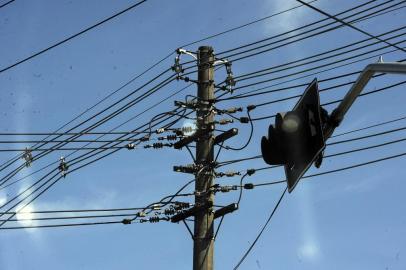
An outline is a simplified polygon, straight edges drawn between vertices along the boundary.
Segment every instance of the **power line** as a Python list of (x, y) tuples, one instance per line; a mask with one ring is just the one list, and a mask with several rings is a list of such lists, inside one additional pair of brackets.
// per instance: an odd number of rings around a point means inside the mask
[(88, 27), (83, 30), (60, 41), (44, 49), (29, 56), (10, 65), (1, 69), (0, 68), (0, 73), (2, 73), (12, 68), (36, 57), (58, 46), (79, 36), (105, 23), (131, 10), (138, 6), (147, 1), (148, 0), (142, 0), (115, 14), (92, 25), (92, 26)]
[[(61, 130), (65, 127), (72, 123), (91, 110), (112, 96), (117, 93), (136, 80), (154, 68), (172, 55), (172, 53), (171, 53), (154, 64), (122, 85), (111, 93), (106, 96), (100, 100), (90, 107), (85, 110), (63, 125), (61, 126), (54, 132), (56, 134), (46, 134), (49, 135), (42, 140), (47, 140), (50, 136), (54, 135), (58, 138), (61, 137), (56, 135), (60, 135), (66, 134), (68, 133), (64, 133), (62, 134), (57, 132)], [(18, 155), (6, 162), (0, 165), (0, 171), (6, 168), (12, 164), (22, 156)], [(37, 146), (37, 144), (35, 144), (33, 147)], [(74, 135), (80, 135), (78, 134), (71, 134)], [(90, 133), (86, 133), (84, 134), (88, 134)], [(44, 144), (40, 145), (43, 146)]]
[(380, 132), (367, 135), (353, 138), (349, 139), (342, 140), (334, 142), (329, 143), (326, 145), (334, 145), (339, 144), (356, 141), (374, 137), (388, 134), (404, 130), (406, 130), (406, 127), (399, 127), (401, 128), (397, 128)]
[[(46, 148), (38, 148), (31, 150), (28, 151), (32, 152), (43, 152), (52, 150), (53, 151), (80, 151), (97, 150), (101, 149), (106, 150), (114, 149), (118, 149), (129, 148), (125, 146), (121, 146), (119, 147), (70, 147), (54, 149)], [(23, 152), (27, 150), (28, 149), (17, 149), (11, 148), (9, 149), (0, 149), (0, 152)], [(113, 142), (115, 141), (110, 141)]]
[[(349, 139), (338, 141), (331, 143), (327, 143), (326, 146), (336, 145), (339, 144), (352, 142), (361, 140), (374, 137), (385, 135), (399, 131), (406, 130), (406, 127), (399, 128), (393, 129), (382, 132), (366, 135)], [(329, 155), (325, 155), (324, 158), (329, 158), (337, 156), (356, 152), (363, 151), (388, 145), (405, 141), (406, 138), (400, 138), (402, 139), (392, 140), (388, 142), (369, 146), (350, 150)], [(217, 167), (227, 166), (232, 164), (262, 158), (262, 155), (256, 155), (256, 156), (238, 159), (225, 161), (218, 163)], [(277, 167), (279, 166), (269, 166), (262, 169), (268, 169)]]
[[(89, 213), (96, 212), (112, 212), (129, 211), (145, 210), (145, 207), (129, 207), (127, 208), (118, 208), (88, 209), (72, 209), (52, 210), (44, 210), (28, 211), (26, 212), (22, 211), (17, 213), (22, 214), (51, 214), (70, 213), (82, 213), (91, 212)], [(12, 211), (10, 212), (0, 212), (0, 214), (15, 214), (18, 212)]]
[[(359, 97), (365, 96), (383, 91), (402, 85), (406, 83), (406, 80), (387, 86), (374, 90), (373, 90), (360, 94)], [(274, 114), (272, 115), (271, 115), (260, 117), (250, 119), (253, 121), (259, 121), (268, 119), (273, 118), (277, 115)], [(342, 99), (337, 99), (339, 100), (336, 100), (322, 104), (320, 105), (323, 106), (330, 105), (341, 102)], [(295, 98), (297, 96), (293, 96), (295, 97), (291, 97), (283, 100), (287, 100), (291, 98)]]
[[(60, 180), (60, 179), (65, 176), (61, 175), (52, 182), (46, 187), (31, 199), (24, 205), (19, 209), (21, 210), (25, 208), (25, 207), (31, 203), (49, 189)], [(51, 178), (47, 180), (33, 191), (17, 203), (10, 207), (6, 212), (9, 211), (25, 200), (27, 198), (37, 191), (39, 190), (51, 181), (56, 177), (58, 176), (58, 172), (51, 177)], [(0, 207), (3, 207), (8, 204), (12, 201), (14, 200), (22, 194), (29, 190), (35, 185), (50, 175), (56, 170), (54, 168), (54, 170), (50, 172), (43, 177), (28, 188), (26, 189), (17, 196), (7, 202), (2, 206)], [(90, 162), (89, 162), (74, 169), (69, 171), (68, 173), (71, 173), (98, 160), (107, 156), (117, 151), (118, 150), (115, 150), (111, 152)], [(12, 214), (4, 221), (0, 223), (0, 227), (9, 220), (15, 216), (15, 214)], [(80, 162), (83, 160), (80, 160), (75, 163)], [(0, 217), (4, 215), (2, 214), (1, 213)], [(174, 117), (172, 116), (174, 115), (170, 116), (168, 117)]]
[[(230, 49), (217, 53), (217, 55), (221, 55), (227, 53), (235, 51), (255, 45), (284, 35), (290, 34), (292, 33), (306, 28), (317, 24), (328, 20), (328, 18), (325, 18), (320, 20), (307, 24), (279, 34), (269, 37), (250, 43)], [(346, 10), (335, 15), (342, 15), (368, 5), (377, 1), (378, 0), (371, 0)], [(393, 1), (389, 1), (387, 2), (391, 2)]]
[[(376, 52), (386, 49), (390, 46), (386, 45), (378, 48), (347, 57), (326, 63), (313, 67), (305, 68), (301, 70), (285, 75), (281, 75), (277, 77), (256, 82), (240, 86), (235, 88), (234, 91), (245, 88), (268, 82), (276, 81), (277, 80), (282, 79), (296, 75), (298, 75), (309, 72), (326, 67), (328, 67), (327, 69), (307, 75), (302, 77), (307, 77), (327, 71), (333, 70), (341, 67), (350, 65), (359, 62), (370, 59), (376, 58), (376, 57), (395, 52), (397, 50), (392, 50), (370, 56), (339, 65), (332, 67), (331, 66), (357, 58)], [(395, 43), (400, 44), (405, 42), (406, 40), (401, 41)], [(278, 71), (272, 71), (273, 74)]]
[[(372, 38), (368, 38), (354, 42), (338, 47), (319, 53), (293, 61), (267, 68), (266, 68), (234, 77), (237, 83), (244, 80), (251, 79), (262, 76), (271, 74), (289, 69), (298, 67), (302, 66), (343, 55), (349, 53), (369, 47), (381, 43), (378, 41), (374, 41), (361, 46), (356, 47), (352, 49), (331, 55), (329, 56), (325, 56), (332, 53), (356, 46), (366, 42), (372, 40)], [(380, 37), (395, 33), (406, 28), (406, 26), (402, 26), (383, 33), (378, 35)], [(284, 69), (279, 69), (276, 71), (274, 69), (288, 66), (307, 60), (320, 57), (320, 56), (324, 56), (323, 58), (317, 59), (304, 63), (300, 64)], [(389, 40), (404, 36), (405, 32), (402, 32), (393, 36), (385, 38), (385, 40)]]
[(284, 190), (277, 203), (270, 214), (267, 220), (260, 231), (256, 237), (254, 241), (247, 250), (234, 268), (234, 270), (238, 269), (239, 267), (251, 251), (259, 239), (269, 223), (272, 218), (274, 214), (278, 208), (287, 190), (287, 186)]
[(368, 129), (370, 129), (376, 127), (385, 125), (391, 123), (397, 122), (406, 119), (406, 116), (404, 116), (390, 120), (385, 121), (375, 124), (361, 128), (349, 131), (344, 132), (331, 136), (331, 138), (337, 137), (349, 134), (356, 132), (362, 131)]
[[(191, 85), (189, 84), (188, 86), (184, 87), (172, 94), (160, 101), (151, 106), (140, 113), (132, 117), (128, 120), (112, 129), (113, 130), (120, 127), (125, 124), (134, 119), (135, 119), (146, 112), (159, 105), (170, 98), (181, 92), (186, 89)], [(27, 178), (32, 175), (58, 163), (57, 161), (49, 164), (45, 166), (40, 169), (33, 172), (17, 180), (16, 180), (9, 184), (1, 188), (0, 190), (5, 188)], [(145, 124), (143, 125), (134, 130), (136, 130), (140, 129), (140, 128), (148, 126), (150, 124)], [(78, 151), (74, 151), (65, 157), (68, 157)], [(149, 133), (148, 129), (146, 127), (143, 132)], [(104, 144), (102, 147), (108, 146), (108, 144)], [(3, 181), (0, 185), (1, 187), (5, 182)], [(117, 147), (117, 144), (113, 145)], [(131, 137), (133, 139), (134, 137), (135, 136)], [(161, 122), (157, 124), (159, 125)]]
[[(302, 179), (310, 178), (323, 175), (339, 172), (352, 169), (369, 165), (397, 158), (401, 157), (406, 156), (406, 152), (400, 154), (389, 156), (382, 158), (370, 161), (349, 166), (323, 172), (304, 176)], [(255, 186), (263, 186), (272, 185), (277, 183), (286, 182), (286, 180), (280, 180), (282, 181), (271, 182), (267, 182), (256, 184), (253, 185)]]
[[(0, 133), (0, 136), (41, 136), (50, 135), (55, 136), (60, 135), (64, 136), (75, 135), (117, 135), (138, 134), (147, 134), (150, 132), (135, 132), (125, 131), (109, 132), (105, 131), (107, 132), (59, 132), (61, 133), (55, 132), (50, 132), (52, 133), (46, 132), (14, 132)], [(46, 140), (42, 140), (39, 142), (47, 142)], [(56, 141), (51, 141), (54, 142)]]
[[(224, 31), (208, 36), (192, 42), (185, 44), (179, 47), (187, 47), (216, 37), (235, 31), (246, 27), (257, 23), (271, 18), (280, 15), (284, 14), (299, 8), (303, 6), (304, 5), (299, 5), (291, 8), (280, 11), (264, 17), (244, 24), (240, 25)], [(310, 4), (319, 0), (311, 0), (313, 1), (309, 1)]]
[[(174, 80), (171, 76), (160, 83), (137, 98), (131, 101), (103, 118), (90, 126), (83, 130), (82, 131), (86, 132), (93, 129), (110, 120), (131, 107), (140, 102), (163, 87), (169, 83)], [(69, 132), (83, 124), (89, 121), (105, 111), (106, 111), (144, 87), (158, 78), (169, 70), (163, 72), (123, 98), (103, 110), (95, 115), (88, 119), (83, 121), (79, 124), (67, 131)], [(51, 147), (53, 150), (43, 152), (38, 156), (34, 157), (33, 160), (34, 161), (46, 155), (54, 150), (59, 146), (63, 146), (67, 144), (71, 140), (78, 137), (72, 137), (64, 143), (60, 143), (56, 145)], [(1, 181), (0, 186), (6, 181), (16, 174), (26, 166), (23, 164), (15, 170), (4, 177), (0, 181)], [(102, 135), (98, 138), (100, 138), (104, 135)]]
[(93, 222), (76, 223), (62, 224), (37, 225), (27, 226), (22, 226), (4, 227), (0, 227), (0, 230), (5, 230), (24, 229), (44, 228), (69, 227), (84, 226), (100, 225), (117, 224), (122, 224), (122, 223), (121, 219), (120, 221), (113, 221)]
[(355, 30), (368, 36), (388, 45), (397, 49), (401, 51), (406, 52), (406, 50), (393, 44), (381, 39), (380, 38), (365, 31), (336, 17), (336, 16), (331, 15), (324, 11), (311, 5), (310, 4), (300, 0), (295, 0), (318, 12), (334, 20)]
[[(229, 59), (229, 58), (253, 51), (275, 44), (315, 31), (330, 25), (335, 24), (335, 22), (332, 22), (295, 35), (289, 35), (291, 33), (313, 25), (323, 21), (328, 20), (328, 18), (321, 20), (286, 32), (264, 39), (235, 48), (227, 50), (228, 51), (218, 53), (217, 55), (220, 55), (224, 53), (237, 50), (257, 44), (269, 40), (286, 35), (288, 35), (288, 37), (273, 42), (240, 52), (225, 56), (221, 57), (224, 59), (226, 58), (233, 62), (258, 55), (269, 51), (278, 48), (304, 40), (315, 36), (335, 30), (344, 27), (341, 25), (337, 26), (294, 40), (272, 48), (263, 50), (255, 53), (238, 58), (234, 59)], [(378, 16), (380, 16), (387, 13), (390, 8), (398, 6), (406, 1), (401, 2), (393, 5), (373, 12), (356, 19), (350, 22), (352, 23), (359, 22)], [(348, 16), (344, 18), (350, 18), (381, 6), (394, 1), (395, 0), (389, 0), (385, 2), (371, 7), (370, 7), (355, 14)], [(344, 11), (339, 14), (344, 14), (357, 9), (364, 6), (376, 1), (377, 0), (373, 0), (368, 2)], [(181, 63), (184, 65), (196, 62), (194, 60)], [(184, 70), (188, 70), (194, 67), (192, 66), (184, 68)], [(395, 11), (401, 8), (405, 8), (403, 7), (392, 9), (391, 12)], [(186, 75), (190, 73), (186, 73)]]
[(9, 4), (10, 4), (16, 0), (11, 0), (7, 2), (1, 5), (0, 4), (0, 8), (2, 8), (8, 5)]
[[(285, 41), (298, 37), (303, 36), (303, 37), (278, 45), (274, 47), (270, 48), (234, 59), (231, 61), (238, 61), (246, 58), (251, 57), (294, 43), (313, 37), (338, 29), (344, 26), (342, 25), (334, 26), (306, 36), (306, 34), (314, 32), (332, 25), (336, 24), (336, 22), (331, 22), (305, 31), (295, 35), (291, 35), (285, 38), (263, 45), (258, 46), (254, 48), (248, 49), (244, 51), (231, 54), (223, 57), (225, 58), (229, 58), (253, 51), (267, 47)], [(305, 25), (295, 29), (290, 30), (280, 34), (258, 41), (251, 43), (226, 51), (227, 52), (238, 50), (261, 43), (265, 41), (277, 38), (308, 27), (329, 19), (327, 18), (316, 22)], [(351, 20), (350, 23), (354, 23), (366, 20), (372, 16), (376, 15), (393, 7), (399, 6), (406, 1), (404, 1), (392, 5), (370, 13), (355, 19)], [(344, 19), (349, 19), (366, 12), (380, 7), (388, 3), (393, 2), (393, 0), (389, 0), (381, 4), (376, 5), (365, 9), (354, 14), (344, 17)], [(355, 10), (359, 8), (367, 5), (374, 1), (370, 1), (349, 9), (338, 14), (344, 14)], [(224, 52), (222, 52), (217, 55), (220, 55)]]

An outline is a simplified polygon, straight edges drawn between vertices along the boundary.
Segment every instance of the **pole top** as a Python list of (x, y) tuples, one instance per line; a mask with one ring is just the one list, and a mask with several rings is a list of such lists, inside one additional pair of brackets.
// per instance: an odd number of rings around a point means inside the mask
[(214, 52), (213, 47), (209, 46), (200, 46), (199, 49), (200, 52), (204, 51), (209, 52), (213, 52), (213, 50)]

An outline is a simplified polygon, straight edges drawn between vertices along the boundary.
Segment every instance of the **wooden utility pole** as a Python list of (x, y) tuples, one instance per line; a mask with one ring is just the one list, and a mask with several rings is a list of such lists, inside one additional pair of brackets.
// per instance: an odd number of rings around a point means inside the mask
[[(213, 152), (214, 142), (213, 132), (211, 131), (204, 136), (200, 137), (196, 144), (196, 164), (201, 167), (196, 176), (195, 189), (196, 193), (195, 200), (195, 205), (210, 205), (205, 210), (197, 212), (194, 219), (194, 237), (193, 270), (213, 270), (214, 238), (214, 216), (212, 207), (214, 199), (214, 193), (208, 192), (213, 183), (213, 170), (211, 166), (214, 156)], [(210, 111), (211, 103), (214, 99), (214, 56), (212, 47), (206, 46), (201, 46), (198, 52), (198, 91), (197, 95), (198, 99), (197, 122), (197, 132), (201, 133), (205, 129), (214, 129), (213, 122), (214, 118), (214, 114)]]

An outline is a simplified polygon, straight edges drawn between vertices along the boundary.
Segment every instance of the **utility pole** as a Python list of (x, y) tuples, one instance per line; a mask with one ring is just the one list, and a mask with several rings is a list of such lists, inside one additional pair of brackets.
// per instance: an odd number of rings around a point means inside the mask
[(214, 158), (214, 140), (213, 129), (214, 115), (211, 110), (211, 103), (214, 99), (214, 56), (212, 47), (206, 46), (200, 46), (198, 52), (198, 91), (197, 95), (198, 99), (197, 122), (197, 132), (207, 134), (199, 138), (196, 143), (196, 165), (201, 168), (196, 175), (195, 188), (196, 193), (195, 200), (195, 205), (209, 205), (201, 211), (195, 213), (194, 224), (194, 235), (193, 270), (213, 270), (214, 238), (214, 216), (212, 207), (214, 199), (214, 194), (209, 191), (214, 179), (211, 164)]

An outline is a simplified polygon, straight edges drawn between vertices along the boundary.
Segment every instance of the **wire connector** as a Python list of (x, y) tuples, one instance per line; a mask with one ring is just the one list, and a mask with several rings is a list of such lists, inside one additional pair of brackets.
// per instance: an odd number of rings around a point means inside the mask
[(235, 82), (231, 68), (232, 63), (230, 62), (228, 62), (225, 64), (227, 75), (225, 82), (227, 87), (227, 89), (232, 95), (233, 91), (233, 88), (236, 84), (236, 82)]
[(178, 55), (175, 58), (174, 62), (175, 62), (173, 66), (171, 68), (175, 73), (179, 75), (180, 74), (184, 72), (184, 68), (183, 70), (181, 63), (180, 65), (180, 54), (178, 51)]
[(58, 167), (59, 170), (64, 178), (66, 177), (67, 173), (67, 172), (69, 168), (68, 164), (65, 162), (65, 158), (64, 157), (60, 157), (60, 163)]
[(33, 160), (32, 154), (32, 150), (28, 148), (25, 148), (24, 153), (22, 156), (22, 157), (25, 161), (25, 165), (26, 167), (30, 167)]

